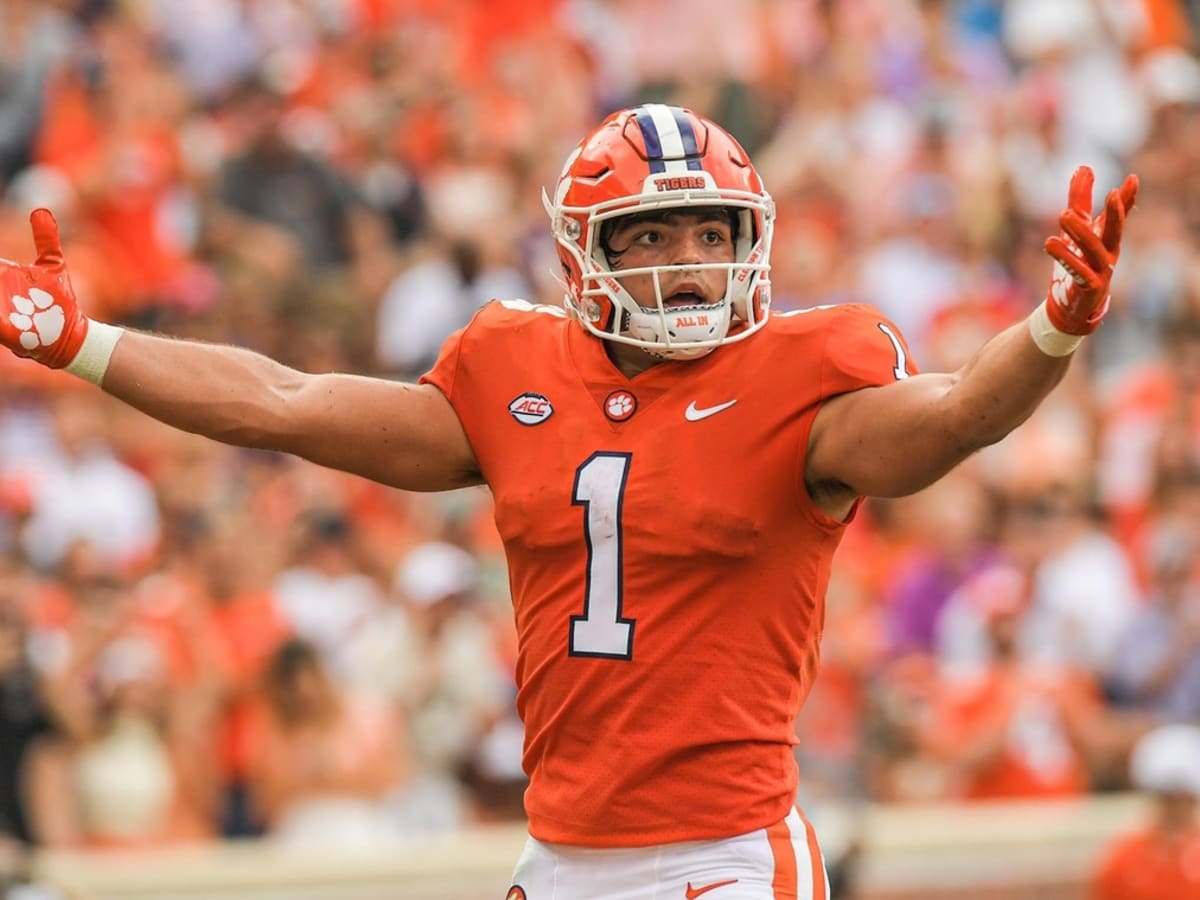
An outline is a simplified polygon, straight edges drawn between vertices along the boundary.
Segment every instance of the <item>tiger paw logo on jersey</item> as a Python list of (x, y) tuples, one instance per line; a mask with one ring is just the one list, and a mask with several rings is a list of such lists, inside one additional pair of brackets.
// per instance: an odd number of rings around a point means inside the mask
[(620, 422), (628, 420), (637, 410), (637, 399), (629, 390), (620, 389), (612, 392), (607, 396), (604, 402), (604, 413), (611, 421)]
[(547, 420), (553, 414), (553, 406), (547, 397), (538, 393), (526, 392), (511, 401), (508, 407), (510, 414), (521, 424), (531, 426), (539, 424)]
[(513, 885), (509, 890), (505, 900), (527, 900), (527, 895), (523, 888), (518, 885)]

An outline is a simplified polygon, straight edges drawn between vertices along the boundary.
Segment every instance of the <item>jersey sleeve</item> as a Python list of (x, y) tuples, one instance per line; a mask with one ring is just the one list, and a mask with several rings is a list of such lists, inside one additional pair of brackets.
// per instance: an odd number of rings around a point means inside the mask
[(482, 411), (486, 401), (479, 395), (478, 370), (497, 372), (496, 362), (490, 358), (494, 342), (484, 339), (494, 328), (492, 308), (499, 305), (493, 302), (482, 307), (467, 325), (454, 332), (443, 342), (432, 368), (418, 379), (420, 384), (431, 384), (438, 388), (451, 404), (473, 450), (477, 464), (487, 480), (487, 435), (483, 423)]
[(495, 376), (506, 364), (506, 354), (512, 351), (510, 343), (515, 334), (526, 341), (525, 333), (534, 318), (531, 313), (536, 307), (524, 301), (502, 301), (492, 300), (480, 307), (466, 326), (454, 332), (445, 340), (431, 369), (419, 378), (419, 383), (435, 385), (444, 393), (462, 417), (473, 398), (472, 382), (478, 373), (486, 378)]
[(504, 364), (504, 339), (514, 326), (512, 313), (497, 301), (491, 301), (480, 308), (466, 326), (454, 332), (445, 340), (431, 369), (419, 378), (419, 384), (433, 384), (445, 395), (455, 410), (470, 439), (482, 403), (479, 380), (501, 371)]
[(432, 369), (419, 377), (419, 384), (432, 384), (440, 390), (457, 410), (457, 406), (454, 402), (454, 391), (463, 345), (467, 332), (471, 327), (470, 323), (454, 332), (443, 342)]
[(444, 394), (457, 414), (486, 478), (488, 459), (499, 447), (496, 429), (496, 410), (507, 406), (514, 369), (523, 370), (524, 362), (542, 355), (546, 347), (548, 316), (539, 314), (542, 309), (524, 301), (490, 301), (479, 309), (468, 324), (445, 339), (433, 367), (419, 378), (420, 384), (432, 384)]
[(822, 369), (822, 394), (830, 397), (868, 387), (882, 386), (917, 374), (918, 370), (899, 328), (874, 307), (864, 304), (848, 304), (836, 308), (836, 314), (829, 328)]

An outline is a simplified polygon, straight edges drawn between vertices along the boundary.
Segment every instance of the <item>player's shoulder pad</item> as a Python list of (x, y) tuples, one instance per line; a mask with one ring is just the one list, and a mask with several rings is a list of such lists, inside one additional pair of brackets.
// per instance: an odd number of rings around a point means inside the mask
[(772, 314), (772, 319), (778, 319), (776, 333), (808, 336), (821, 342), (822, 383), (831, 394), (841, 393), (865, 387), (881, 385), (916, 374), (917, 370), (905, 340), (897, 327), (875, 306), (864, 303), (849, 303), (816, 307), (792, 313)]
[(491, 300), (482, 305), (467, 324), (449, 335), (443, 343), (433, 369), (423, 375), (421, 380), (437, 384), (452, 401), (459, 383), (473, 371), (495, 371), (494, 365), (508, 366), (515, 359), (529, 356), (531, 347), (553, 339), (567, 323), (568, 315), (564, 309), (517, 300)]
[(843, 303), (820, 305), (785, 311), (772, 311), (770, 317), (778, 331), (795, 333), (814, 332), (829, 328), (839, 328), (852, 327), (856, 321), (887, 321), (877, 307), (864, 303)]
[(511, 340), (529, 341), (533, 335), (543, 335), (559, 330), (568, 320), (569, 313), (561, 307), (537, 304), (521, 299), (495, 299), (487, 302), (478, 309), (468, 324), (451, 336), (447, 345), (474, 345), (481, 342), (489, 346), (500, 346)]
[(544, 323), (565, 321), (568, 317), (568, 312), (563, 307), (540, 304), (535, 304), (523, 299), (494, 299), (484, 304), (475, 314), (470, 324), (472, 330), (485, 330), (495, 328), (510, 329), (514, 327), (529, 326)]

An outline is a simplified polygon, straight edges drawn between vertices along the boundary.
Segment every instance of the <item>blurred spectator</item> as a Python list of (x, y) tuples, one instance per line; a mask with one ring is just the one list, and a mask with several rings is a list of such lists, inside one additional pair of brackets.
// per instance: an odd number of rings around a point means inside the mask
[(47, 690), (62, 726), (62, 738), (38, 757), (30, 787), (41, 840), (50, 846), (147, 847), (211, 837), (212, 802), (215, 795), (207, 751), (194, 730), (193, 688), (170, 682), (163, 646), (139, 623), (130, 587), (100, 574), (78, 587), (74, 599), (79, 609), (65, 632), (67, 655), (45, 673)]
[(1200, 722), (1200, 565), (1200, 532), (1175, 523), (1165, 523), (1151, 535), (1149, 558), (1151, 582), (1148, 603), (1138, 611), (1121, 641), (1114, 670), (1114, 684), (1118, 698), (1126, 704), (1152, 713), (1166, 722)]
[(175, 772), (169, 747), (158, 730), (164, 697), (163, 663), (150, 643), (126, 637), (107, 644), (97, 659), (98, 730), (79, 751), (75, 772), (84, 840), (102, 846), (127, 842), (158, 841), (169, 813), (179, 774)]
[[(995, 480), (1005, 488), (1001, 546), (1005, 558), (1028, 580), (1031, 596), (1017, 624), (1019, 654), (1030, 661), (1081, 668), (1103, 686), (1115, 661), (1116, 647), (1141, 599), (1129, 554), (1096, 520), (1090, 499), (1091, 483), (1087, 452), (1062, 423), (1049, 419), (1027, 425), (1027, 434), (995, 447), (1006, 455), (995, 457), (1006, 477)], [(965, 597), (965, 602), (948, 602), (939, 623), (939, 654), (948, 665), (971, 665), (989, 658), (984, 614)]]
[[(21, 170), (7, 186), (3, 198), (5, 206), (0, 208), (0, 226), (6, 234), (25, 225), (25, 216), (16, 212), (43, 206), (53, 208), (63, 229), (64, 245), (80, 255), (81, 266), (78, 273), (72, 272), (72, 284), (88, 296), (87, 307), (91, 314), (108, 316), (116, 320), (124, 320), (141, 312), (145, 304), (137, 286), (130, 281), (136, 276), (123, 266), (123, 250), (113, 247), (113, 237), (91, 218), (78, 189), (61, 170), (51, 165), (35, 164)], [(16, 368), (22, 380), (36, 378), (33, 373)]]
[(901, 657), (908, 653), (934, 653), (937, 648), (938, 623), (949, 599), (962, 583), (997, 558), (993, 503), (984, 484), (967, 463), (913, 499), (920, 501), (924, 519), (923, 540), (918, 541), (896, 572), (882, 599), (887, 619), (890, 652)]
[(512, 673), (502, 666), (500, 631), (489, 610), (482, 602), (478, 562), (464, 548), (442, 541), (433, 541), (416, 546), (402, 561), (396, 573), (395, 589), (406, 605), (412, 624), (413, 643), (408, 649), (407, 679), (403, 682), (401, 700), (410, 713), (414, 750), (426, 773), (466, 777), (475, 797), (475, 814), (487, 817), (521, 815), (519, 801), (527, 781), (521, 767), (521, 742), (512, 740), (520, 731), (513, 703)]
[(927, 735), (941, 678), (936, 659), (932, 655), (913, 653), (887, 661), (869, 684), (870, 700), (864, 731), (865, 772), (868, 796), (881, 803), (936, 802), (947, 800), (957, 783), (955, 775), (927, 746)]
[(148, 24), (170, 49), (178, 69), (194, 96), (202, 101), (215, 100), (252, 73), (259, 64), (263, 48), (248, 9), (234, 0), (146, 0), (142, 5)]
[(1150, 515), (1156, 502), (1167, 499), (1160, 487), (1175, 484), (1174, 471), (1195, 466), (1200, 458), (1200, 306), (1188, 311), (1169, 311), (1157, 323), (1163, 342), (1161, 355), (1151, 356), (1129, 369), (1105, 396), (1100, 425), (1098, 472), (1103, 501), (1113, 518), (1119, 536), (1131, 543)]
[(798, 743), (794, 751), (803, 776), (802, 792), (808, 803), (823, 799), (857, 800), (862, 784), (861, 735), (866, 726), (864, 720), (869, 711), (866, 696), (869, 679), (886, 653), (887, 643), (882, 610), (865, 584), (852, 576), (853, 569), (847, 565), (845, 572), (832, 573), (826, 596), (827, 623), (822, 642), (822, 674), (811, 690), (796, 724)]
[(8, 554), (0, 558), (0, 736), (0, 819), (0, 848), (13, 842), (28, 843), (34, 840), (27, 809), (27, 796), (23, 787), (29, 750), (53, 729), (52, 711), (43, 697), (38, 673), (31, 658), (29, 627), (26, 619), (25, 596), (31, 587), (31, 573), (22, 570), (21, 563)]
[(341, 512), (318, 508), (308, 512), (297, 523), (293, 563), (274, 578), (270, 590), (277, 609), (288, 629), (318, 648), (325, 668), (337, 678), (347, 678), (355, 669), (353, 642), (369, 628), (383, 600), (382, 593), (370, 575), (364, 572), (352, 522)]
[(221, 165), (215, 189), (216, 205), (210, 211), (209, 237), (220, 247), (258, 265), (268, 263), (267, 271), (277, 279), (300, 279), (307, 273), (350, 268), (369, 248), (379, 226), (349, 180), (315, 153), (303, 149), (289, 130), (289, 112), (284, 95), (259, 74), (242, 81), (228, 106), (234, 151)]
[(1048, 186), (1069, 175), (1080, 162), (1092, 165), (1101, 186), (1113, 185), (1122, 176), (1118, 159), (1138, 147), (1148, 131), (1148, 110), (1129, 60), (1128, 48), (1138, 42), (1145, 26), (1133, 3), (1096, 3), (1091, 0), (1064, 0), (1051, 4), (1033, 0), (1012, 0), (1004, 10), (1004, 37), (1007, 48), (1019, 62), (1026, 64), (1022, 88), (1025, 95), (1027, 129), (1016, 127), (1006, 149), (1007, 167), (1024, 209), (1044, 219), (1056, 215)]
[(995, 565), (972, 577), (961, 589), (962, 598), (983, 620), (987, 645), (987, 661), (968, 671), (950, 671), (942, 675), (925, 735), (929, 751), (947, 766), (952, 795), (970, 799), (1025, 798), (1081, 795), (1091, 787), (1092, 756), (1102, 748), (1105, 713), (1097, 683), (1087, 673), (1067, 666), (1036, 663), (1021, 658), (1018, 645), (1019, 626), (1031, 600), (1031, 586), (1026, 576), (1011, 566)]
[(1200, 821), (1197, 817), (1197, 805), (1200, 801), (1200, 729), (1193, 725), (1169, 725), (1152, 731), (1140, 740), (1134, 749), (1130, 764), (1130, 777), (1135, 788), (1148, 794), (1152, 802), (1151, 819), (1142, 828), (1118, 838), (1107, 846), (1093, 873), (1089, 899), (1094, 900), (1197, 900), (1200, 896)]
[(87, 540), (110, 566), (129, 571), (148, 562), (158, 545), (160, 524), (156, 498), (146, 479), (115, 456), (108, 441), (104, 407), (95, 397), (83, 397), (73, 390), (57, 394), (51, 409), (57, 442), (53, 452), (40, 458), (37, 470), (30, 473), (31, 515), (21, 537), (21, 548), (38, 567), (51, 568), (60, 562), (68, 546), (76, 540)]
[(881, 231), (876, 242), (863, 254), (859, 264), (859, 295), (871, 299), (904, 333), (916, 358), (923, 360), (935, 319), (969, 291), (961, 244), (962, 232), (954, 227), (957, 195), (954, 185), (943, 177), (926, 176), (914, 178), (904, 186), (899, 215)]
[(513, 268), (492, 264), (483, 258), (482, 247), (465, 238), (435, 246), (430, 257), (408, 268), (390, 284), (380, 303), (376, 333), (376, 359), (382, 369), (410, 379), (416, 377), (431, 367), (446, 336), (467, 324), (480, 306), (492, 299), (529, 297), (530, 285)]
[(71, 47), (74, 29), (67, 12), (70, 4), (38, 2), (34, 0), (13, 0), (0, 11), (0, 185), (4, 184), (32, 161), (34, 143), (42, 122), (44, 93), (47, 81), (58, 66), (64, 62)]
[(120, 291), (104, 290), (108, 311), (129, 322), (152, 323), (162, 310), (174, 307), (193, 308), (209, 303), (216, 288), (203, 266), (194, 257), (198, 201), (191, 189), (180, 134), (189, 99), (175, 69), (146, 40), (137, 20), (98, 3), (82, 45), (47, 87), (43, 121), (35, 147), (34, 162), (63, 174), (77, 195), (80, 226), (104, 253), (105, 273), (120, 285)]
[(253, 722), (267, 665), (291, 632), (276, 607), (268, 585), (271, 562), (254, 540), (254, 523), (238, 515), (225, 514), (210, 518), (198, 553), (211, 607), (214, 640), (227, 678), (215, 725), (215, 750), (218, 760), (221, 796), (219, 818), (221, 834), (231, 838), (261, 834), (266, 826), (260, 811), (255, 808), (249, 779), (256, 763)]
[(290, 640), (278, 648), (266, 670), (266, 706), (262, 724), (262, 749), (256, 760), (252, 782), (256, 804), (266, 818), (270, 834), (280, 840), (329, 848), (361, 845), (384, 839), (396, 832), (384, 809), (383, 798), (409, 775), (410, 770), (401, 725), (382, 700), (343, 689), (331, 678), (316, 647), (302, 640)]

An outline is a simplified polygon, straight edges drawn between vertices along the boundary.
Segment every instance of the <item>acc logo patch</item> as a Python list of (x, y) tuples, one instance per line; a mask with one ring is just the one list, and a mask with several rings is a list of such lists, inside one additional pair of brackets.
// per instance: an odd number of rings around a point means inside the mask
[(518, 885), (515, 885), (510, 888), (505, 900), (527, 900), (527, 896), (523, 888)]
[(621, 422), (629, 419), (637, 411), (637, 399), (629, 390), (619, 389), (610, 393), (605, 399), (603, 408), (606, 416), (612, 421)]
[(514, 399), (508, 406), (509, 413), (521, 424), (531, 426), (542, 423), (552, 415), (553, 407), (550, 401), (543, 395), (530, 392), (526, 392)]

